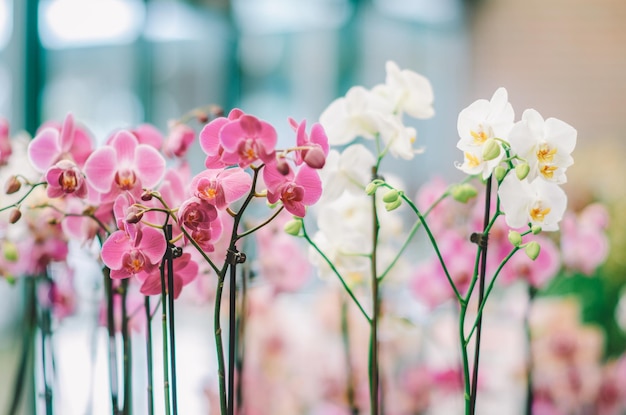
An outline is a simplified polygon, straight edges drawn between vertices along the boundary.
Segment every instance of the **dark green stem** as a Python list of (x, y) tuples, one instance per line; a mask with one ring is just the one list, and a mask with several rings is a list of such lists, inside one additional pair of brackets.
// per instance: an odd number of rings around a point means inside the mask
[[(485, 199), (484, 224), (482, 238), (480, 245), (481, 253), (479, 283), (479, 295), (478, 300), (479, 308), (483, 303), (485, 288), (486, 266), (487, 259), (488, 237), (488, 231), (490, 220), (492, 178), (490, 176), (487, 180), (486, 186)], [(479, 314), (476, 326), (476, 336), (474, 362), (471, 386), (470, 403), (470, 415), (474, 415), (476, 403), (479, 365), (479, 360), (481, 340), (482, 324), (482, 313)]]
[(110, 268), (104, 267), (103, 272), (107, 305), (107, 316), (108, 346), (108, 351), (109, 357), (108, 361), (109, 367), (109, 376), (111, 399), (112, 411), (112, 415), (116, 415), (120, 414), (118, 396), (118, 375), (117, 352), (114, 313), (114, 300), (113, 283), (110, 277)]
[(123, 353), (123, 382), (124, 396), (123, 415), (132, 415), (132, 355), (131, 342), (129, 328), (129, 322), (130, 316), (128, 315), (127, 300), (129, 282), (128, 278), (121, 281), (121, 297), (122, 325), (121, 329)]
[[(380, 308), (379, 281), (377, 275), (377, 251), (379, 230), (380, 226), (378, 220), (376, 200), (376, 194), (374, 193), (371, 198), (372, 204), (372, 251), (370, 259), (371, 268), (372, 317), (370, 323), (369, 371), (370, 379), (370, 413), (373, 415), (378, 415), (379, 411), (379, 380), (378, 337), (378, 328)], [(372, 173), (373, 179), (377, 178), (377, 168), (373, 166)]]
[(532, 305), (532, 303), (537, 293), (537, 289), (530, 284), (528, 288), (529, 298), (529, 303), (526, 315), (525, 314), (524, 323), (525, 332), (528, 350), (527, 355), (527, 367), (526, 402), (525, 415), (532, 415), (532, 410), (534, 398), (533, 377), (532, 378), (533, 368), (532, 341), (532, 336), (529, 321), (529, 315)]
[[(49, 382), (49, 376), (48, 365), (49, 367), (48, 354), (52, 358), (51, 347), (51, 311), (49, 306), (45, 305), (40, 309), (41, 339), (41, 345), (42, 373), (44, 392), (46, 415), (53, 415), (53, 392)], [(53, 288), (53, 281), (45, 276), (42, 281), (48, 285), (47, 289), (52, 290)]]
[(152, 331), (151, 322), (152, 318), (150, 304), (150, 296), (144, 296), (144, 307), (146, 322), (146, 345), (147, 367), (147, 393), (148, 415), (154, 415), (153, 371), (153, 358), (152, 335)]
[(24, 387), (27, 383), (26, 376), (28, 372), (29, 361), (32, 361), (33, 344), (35, 336), (36, 316), (35, 282), (33, 277), (25, 277), (23, 281), (24, 285), (24, 301), (25, 299), (22, 338), (22, 346), (19, 365), (14, 380), (12, 398), (8, 412), (9, 415), (16, 415), (18, 411), (20, 402), (24, 391)]
[(172, 402), (173, 415), (177, 415), (177, 383), (175, 333), (175, 320), (174, 297), (174, 285), (173, 250), (174, 246), (170, 244), (172, 238), (173, 228), (171, 224), (167, 224), (165, 228), (165, 235), (168, 246), (165, 254), (167, 266), (167, 281), (168, 293), (167, 291), (169, 314), (169, 334), (170, 356)]
[(171, 408), (170, 403), (169, 371), (168, 364), (169, 354), (168, 349), (167, 326), (167, 314), (166, 281), (165, 272), (166, 262), (165, 255), (160, 267), (161, 290), (162, 330), (162, 363), (164, 383), (163, 381), (165, 411), (166, 415), (170, 415)]

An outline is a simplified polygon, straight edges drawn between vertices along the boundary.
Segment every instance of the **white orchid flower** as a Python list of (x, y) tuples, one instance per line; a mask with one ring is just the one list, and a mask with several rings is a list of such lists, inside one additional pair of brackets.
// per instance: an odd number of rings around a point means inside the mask
[(483, 156), (483, 145), (495, 142), (500, 144), (500, 140), (507, 141), (508, 135), (514, 123), (514, 111), (508, 100), (508, 95), (506, 89), (500, 87), (493, 95), (490, 101), (479, 99), (461, 111), (458, 118), (457, 127), (460, 139), (456, 146), (464, 153), (464, 160), (463, 164), (457, 163), (457, 167), (468, 174), (476, 174), (482, 172), (483, 179), (489, 177), (504, 155), (504, 151), (501, 151), (499, 156), (485, 160)]
[(538, 179), (531, 182), (527, 179), (519, 180), (515, 174), (508, 174), (501, 183), (498, 192), (501, 204), (501, 209), (504, 213), (507, 225), (514, 229), (524, 227), (529, 224), (539, 226), (546, 231), (555, 231), (559, 228), (558, 224), (564, 215), (567, 203), (567, 197), (565, 193), (557, 184)]
[(522, 116), (522, 120), (515, 124), (509, 134), (509, 142), (514, 153), (527, 161), (530, 168), (528, 177), (531, 181), (538, 177), (548, 181), (560, 184), (566, 182), (565, 170), (574, 163), (571, 154), (576, 144), (577, 136), (577, 131), (567, 123), (554, 118), (549, 118), (545, 121), (539, 113), (533, 109), (527, 109)]
[(374, 155), (362, 144), (354, 144), (344, 149), (341, 153), (332, 149), (327, 157), (325, 166), (320, 171), (321, 178), (323, 183), (323, 193), (321, 203), (332, 201), (338, 198), (346, 191), (356, 194), (362, 194), (366, 186), (371, 180), (371, 170), (376, 162)]

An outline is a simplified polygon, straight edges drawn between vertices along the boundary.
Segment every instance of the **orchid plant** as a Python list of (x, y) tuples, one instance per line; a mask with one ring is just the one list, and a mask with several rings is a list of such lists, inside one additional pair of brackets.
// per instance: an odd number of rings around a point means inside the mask
[[(576, 142), (576, 129), (555, 118), (544, 119), (537, 111), (528, 108), (517, 123), (505, 88), (498, 89), (489, 100), (479, 99), (460, 112), (457, 125), (463, 161), (456, 165), (468, 178), (415, 201), (408, 196), (400, 179), (382, 171), (382, 161), (390, 157), (410, 161), (425, 151), (416, 146), (417, 130), (405, 123), (405, 116), (425, 120), (433, 116), (433, 90), (427, 78), (388, 61), (385, 82), (370, 89), (357, 86), (329, 105), (309, 131), (306, 121), (287, 120), (294, 131), (293, 146), (277, 149), (278, 135), (272, 124), (235, 108), (226, 115), (217, 107), (195, 110), (171, 124), (166, 138), (150, 124), (114, 132), (100, 148), (94, 148), (92, 138), (70, 113), (61, 124), (44, 123), (31, 141), (9, 140), (8, 124), (0, 122), (0, 161), (8, 172), (5, 193), (12, 199), (0, 208), (6, 216), (0, 226), (4, 254), (0, 262), (0, 274), (6, 276), (33, 275), (54, 283), (48, 274), (51, 263), (65, 261), (69, 239), (97, 244), (106, 294), (104, 319), (109, 335), (111, 404), (114, 414), (129, 414), (133, 398), (129, 325), (137, 314), (128, 297), (134, 284), (144, 296), (143, 314), (149, 323), (158, 309), (149, 298), (158, 295), (162, 318), (165, 413), (177, 413), (174, 301), (199, 274), (214, 273), (216, 290), (213, 321), (219, 378), (219, 409), (222, 414), (234, 414), (242, 402), (236, 402), (237, 319), (242, 315), (237, 309), (238, 275), (247, 259), (243, 241), (258, 231), (259, 238), (287, 214), (294, 218), (283, 223), (285, 232), (305, 240), (311, 250), (309, 258), (321, 276), (337, 279), (369, 328), (368, 369), (369, 408), (358, 407), (353, 395), (347, 397), (353, 413), (368, 409), (372, 415), (384, 413), (381, 396), (379, 330), (384, 311), (383, 296), (389, 282), (408, 272), (407, 259), (422, 255), (416, 236), (421, 228), (436, 258), (423, 275), (441, 278), (412, 285), (418, 296), (431, 293), (456, 300), (458, 312), (458, 339), (461, 358), (465, 414), (475, 414), (483, 311), (496, 282), (518, 263), (530, 270), (544, 248), (549, 253), (557, 250), (541, 233), (559, 230), (568, 200), (562, 188)], [(452, 235), (448, 226), (436, 219), (446, 215), (444, 207), (450, 199), (473, 204), (476, 214), (464, 228), (465, 235)], [(185, 158), (197, 135), (190, 124), (194, 119), (202, 123), (198, 144), (206, 156), (204, 170), (193, 175)], [(224, 347), (221, 310), (224, 287), (229, 289), (228, 364)], [(153, 414), (152, 377), (152, 332), (147, 332), (149, 411)], [(117, 356), (115, 314), (120, 313), (123, 357)], [(415, 218), (407, 229), (399, 212), (406, 206)], [(119, 360), (124, 372), (121, 397), (117, 380)], [(52, 409), (52, 393), (46, 388), (47, 407)], [(271, 239), (266, 238), (257, 251), (260, 256)], [(28, 165), (13, 154), (26, 153)], [(479, 194), (485, 199), (482, 205), (474, 204)], [(547, 278), (536, 277), (537, 286)]]

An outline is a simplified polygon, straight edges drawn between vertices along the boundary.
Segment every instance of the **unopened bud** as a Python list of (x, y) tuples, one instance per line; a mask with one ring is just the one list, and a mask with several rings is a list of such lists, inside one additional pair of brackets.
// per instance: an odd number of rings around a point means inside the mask
[(18, 251), (16, 246), (13, 242), (9, 241), (4, 241), (2, 245), (2, 252), (5, 259), (6, 260), (10, 262), (16, 262), (18, 258)]
[(20, 219), (22, 215), (21, 211), (17, 208), (16, 208), (14, 209), (13, 209), (9, 216), (9, 223), (14, 224)]
[(397, 198), (395, 201), (391, 202), (385, 204), (385, 208), (387, 211), (391, 211), (396, 209), (401, 206), (402, 202), (402, 200), (401, 198)]
[(152, 200), (153, 196), (151, 191), (145, 189), (141, 195), (141, 200), (144, 201), (148, 201)]
[(531, 232), (535, 235), (540, 234), (542, 230), (541, 226), (537, 225), (533, 225), (531, 228)]
[(520, 163), (522, 164), (518, 164), (515, 168), (515, 171), (516, 175), (519, 180), (523, 180), (528, 176), (530, 169), (529, 165), (526, 163)]
[(522, 242), (522, 237), (520, 233), (516, 231), (511, 230), (508, 234), (508, 239), (511, 244), (516, 247), (520, 246)]
[(507, 172), (507, 170), (502, 166), (496, 166), (493, 173), (497, 181), (500, 182), (503, 180)]
[(285, 175), (289, 174), (290, 168), (289, 164), (287, 162), (283, 157), (279, 157), (276, 163), (276, 167), (279, 173), (285, 176)]
[(284, 225), (284, 231), (288, 234), (295, 236), (298, 236), (302, 227), (302, 221), (297, 219), (293, 219), (289, 221)]
[(399, 198), (400, 197), (400, 193), (397, 189), (392, 189), (390, 190), (384, 194), (382, 200), (386, 203), (392, 203), (396, 202)]
[(471, 199), (477, 196), (478, 192), (476, 188), (470, 184), (466, 183), (453, 186), (451, 193), (452, 197), (457, 201), (463, 203), (467, 203)]
[(314, 169), (320, 169), (324, 167), (326, 159), (324, 152), (320, 147), (314, 146), (307, 150), (304, 155), (303, 159), (306, 164), (310, 167)]
[(500, 146), (495, 139), (488, 139), (483, 146), (483, 153), (482, 151), (483, 160), (488, 161), (496, 159), (500, 155), (501, 151)]
[(530, 241), (525, 247), (525, 252), (528, 257), (532, 260), (534, 261), (538, 256), (540, 252), (540, 247), (539, 243), (535, 241)]
[(18, 180), (16, 176), (11, 176), (7, 181), (5, 185), (5, 193), (7, 194), (11, 194), (15, 193), (20, 190), (21, 186), (21, 182)]
[(368, 184), (365, 189), (366, 194), (372, 196), (376, 191), (379, 186), (383, 182), (378, 179), (376, 179)]
[(130, 209), (127, 214), (125, 218), (125, 221), (131, 224), (134, 224), (140, 222), (143, 216), (143, 212), (135, 209)]

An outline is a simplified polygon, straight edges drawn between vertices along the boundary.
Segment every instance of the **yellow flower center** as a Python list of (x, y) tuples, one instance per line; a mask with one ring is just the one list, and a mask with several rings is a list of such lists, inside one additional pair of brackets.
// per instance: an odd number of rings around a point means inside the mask
[(546, 179), (550, 179), (553, 178), (554, 173), (557, 169), (557, 167), (555, 166), (548, 165), (544, 165), (540, 167), (540, 172)]
[(467, 161), (469, 167), (471, 168), (478, 167), (480, 164), (480, 162), (478, 158), (472, 154), (467, 152), (464, 153), (464, 154)]
[(534, 221), (539, 222), (543, 222), (545, 218), (545, 216), (549, 214), (551, 210), (552, 209), (548, 207), (544, 209), (541, 208), (543, 207), (539, 204), (538, 206), (533, 207), (530, 211), (530, 216), (533, 220)]
[(550, 146), (549, 145), (544, 143), (539, 148), (536, 153), (538, 161), (541, 163), (549, 163), (553, 161), (554, 157), (554, 156), (557, 152), (557, 148), (550, 148)]
[(481, 145), (485, 143), (492, 135), (489, 131), (485, 131), (485, 130), (481, 124), (478, 131), (471, 130), (470, 133), (474, 140), (474, 144), (479, 145)]

